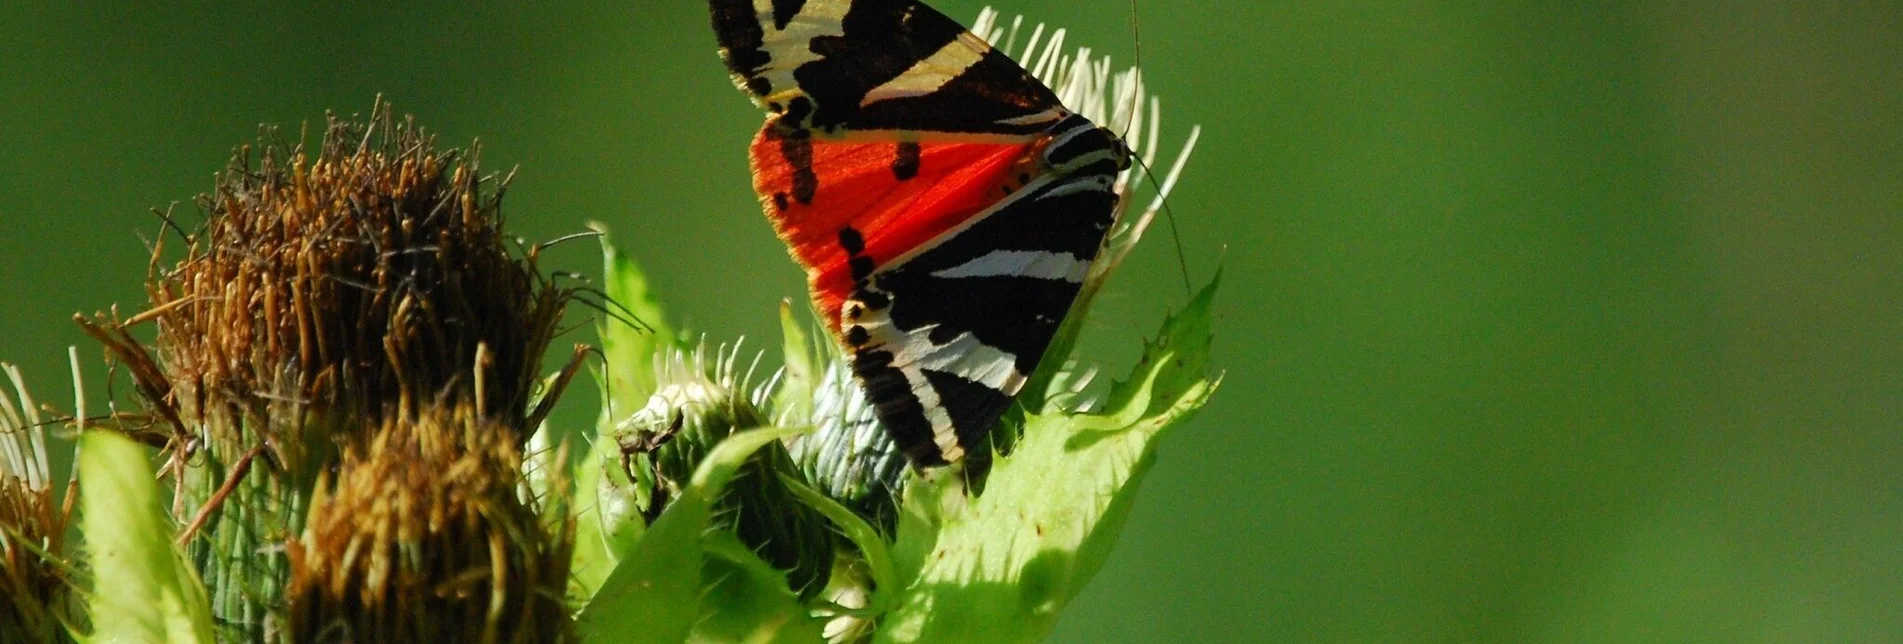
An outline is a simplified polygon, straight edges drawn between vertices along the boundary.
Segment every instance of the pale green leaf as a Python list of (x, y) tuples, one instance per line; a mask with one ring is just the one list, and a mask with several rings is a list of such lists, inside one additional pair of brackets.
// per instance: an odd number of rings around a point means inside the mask
[(572, 564), (580, 602), (588, 602), (615, 569), (619, 560), (640, 540), (647, 527), (635, 500), (624, 494), (603, 493), (603, 488), (633, 490), (619, 464), (619, 451), (614, 441), (601, 439), (610, 434), (616, 422), (642, 407), (656, 388), (654, 361), (657, 354), (680, 345), (677, 332), (668, 324), (664, 310), (639, 264), (613, 247), (606, 224), (591, 221), (590, 228), (599, 232), (604, 264), (604, 292), (612, 302), (606, 304), (609, 311), (598, 328), (604, 359), (597, 379), (602, 388), (603, 409), (598, 419), (597, 438), (575, 473), (576, 544)]
[(980, 497), (972, 499), (958, 476), (942, 471), (909, 487), (893, 554), (907, 586), (876, 636), (880, 641), (1039, 641), (1051, 631), (1061, 610), (1101, 567), (1115, 543), (1135, 499), (1142, 478), (1154, 461), (1156, 440), (1204, 405), (1220, 381), (1207, 373), (1211, 301), (1217, 284), (1214, 280), (1180, 314), (1167, 319), (1157, 340), (1148, 346), (1133, 376), (1115, 386), (1102, 413), (1092, 414), (1047, 413), (1028, 417), (1024, 434), (1011, 455), (998, 459)]
[(752, 453), (769, 443), (801, 434), (809, 430), (802, 428), (788, 428), (766, 427), (737, 432), (718, 443), (698, 466), (691, 480), (691, 485), (701, 491), (708, 498), (717, 498)]
[(78, 467), (81, 482), (82, 528), (94, 581), (88, 608), (94, 629), (89, 638), (101, 642), (213, 642), (213, 624), (205, 588), (173, 541), (173, 526), (163, 511), (152, 467), (144, 448), (121, 435), (91, 430), (82, 436)]
[(804, 327), (796, 317), (790, 301), (781, 301), (780, 318), (783, 335), (784, 369), (779, 387), (774, 397), (774, 408), (777, 422), (784, 425), (806, 425), (812, 423), (814, 396), (820, 377), (819, 355), (815, 352)]
[(610, 489), (626, 489), (631, 483), (619, 466), (618, 451), (611, 442), (595, 441), (588, 455), (576, 466), (573, 511), (576, 524), (574, 549), (571, 561), (572, 578), (577, 587), (577, 601), (584, 605), (591, 599), (615, 568), (620, 556), (632, 549), (646, 529), (645, 520), (636, 508), (634, 500), (625, 494), (604, 493), (604, 485)]
[(705, 534), (702, 543), (705, 555), (703, 573), (706, 585), (698, 620), (688, 641), (712, 643), (739, 642), (775, 642), (798, 643), (815, 642), (821, 640), (824, 622), (811, 616), (796, 594), (787, 588), (787, 575), (756, 555), (730, 531), (718, 530)]
[(576, 632), (586, 641), (633, 641), (678, 642), (686, 639), (698, 612), (698, 595), (701, 585), (701, 553), (698, 540), (710, 517), (710, 501), (691, 489), (683, 494), (648, 528), (635, 548), (616, 566), (577, 618)]

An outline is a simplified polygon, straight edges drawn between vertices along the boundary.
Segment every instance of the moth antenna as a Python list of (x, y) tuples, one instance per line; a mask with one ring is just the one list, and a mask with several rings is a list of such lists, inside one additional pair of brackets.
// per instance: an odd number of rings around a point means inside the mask
[(1127, 139), (1131, 128), (1138, 120), (1135, 116), (1138, 110), (1142, 109), (1142, 68), (1140, 26), (1140, 22), (1138, 14), (1138, 0), (1130, 0), (1130, 23), (1133, 45), (1133, 76), (1132, 81), (1133, 89), (1131, 93), (1129, 109), (1126, 113), (1131, 115), (1124, 125), (1124, 131), (1118, 135), (1120, 139)]
[[(1150, 166), (1140, 155), (1132, 154), (1131, 158), (1151, 184), (1158, 189), (1157, 199), (1169, 227), (1186, 296), (1193, 297), (1194, 291), (1188, 274), (1186, 256), (1175, 217), (1166, 198), (1167, 190), (1164, 182), (1159, 182)], [(1141, 53), (1140, 21), (1138, 0), (1130, 0), (1130, 27), (1132, 32), (1134, 72), (1132, 80), (1133, 90), (1129, 99), (1131, 103), (1128, 112), (1131, 116), (1124, 125), (1125, 131), (1119, 135), (1119, 139), (1127, 139), (1131, 126), (1139, 120), (1135, 117), (1143, 107), (1143, 69)], [(1160, 129), (1160, 123), (1154, 120), (1148, 124), (1152, 135), (1148, 150), (1155, 151), (1155, 135)]]
[(1188, 275), (1186, 256), (1176, 221), (1167, 199), (1162, 193), (1163, 189), (1163, 184), (1157, 181), (1154, 173), (1142, 159), (1133, 155), (1132, 159), (1142, 171), (1143, 175), (1159, 190), (1158, 200), (1165, 220), (1168, 224), (1179, 266), (1179, 274), (1182, 278), (1186, 296), (1194, 297), (1194, 290)]
[(531, 251), (538, 254), (543, 250), (573, 240), (587, 238), (596, 238), (604, 236), (600, 231), (589, 230), (569, 234), (550, 240), (534, 244)]

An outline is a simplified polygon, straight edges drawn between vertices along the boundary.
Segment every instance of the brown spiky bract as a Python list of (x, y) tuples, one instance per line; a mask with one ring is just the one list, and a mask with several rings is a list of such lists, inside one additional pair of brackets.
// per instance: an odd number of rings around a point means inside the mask
[(303, 538), (290, 549), (291, 577), (288, 594), (288, 640), (299, 642), (544, 642), (571, 639), (565, 597), (573, 539), (573, 521), (544, 527), (541, 516), (566, 517), (565, 482), (551, 486), (558, 496), (533, 502), (554, 505), (540, 513), (520, 497), (523, 454), (508, 437), (513, 429), (479, 417), (469, 405), (429, 409), (417, 417), (387, 420), (368, 444), (347, 452), (334, 479), (327, 476), (317, 486)]
[[(72, 566), (66, 542), (71, 506), (56, 503), (44, 421), (15, 365), (0, 363), (0, 369), (11, 382), (14, 396), (0, 390), (0, 642), (68, 642), (66, 627), (82, 623), (76, 609)], [(66, 494), (68, 499), (76, 495), (69, 484)]]
[[(115, 414), (110, 424), (165, 451), (165, 472), (176, 484), (171, 513), (183, 527), (180, 539), (205, 580), (222, 638), (276, 640), (290, 572), (284, 546), (303, 536), (312, 490), (345, 452), (366, 450), (394, 422), (421, 431), (462, 428), (425, 418), (446, 408), (483, 425), (485, 439), (519, 450), (557, 396), (538, 396), (541, 362), (573, 291), (555, 285), (535, 268), (535, 251), (513, 252), (500, 207), (506, 181), (482, 175), (476, 152), (436, 149), (433, 137), (380, 102), (366, 121), (329, 117), (316, 149), (284, 141), (276, 129), (264, 128), (257, 145), (239, 148), (209, 194), (196, 199), (204, 221), (195, 228), (165, 212), (165, 228), (154, 247), (148, 284), (149, 308), (129, 318), (101, 315), (80, 322), (135, 384), (145, 409)], [(430, 451), (438, 461), (517, 467), (457, 435), (413, 440), (471, 451)], [(131, 330), (144, 324), (156, 326), (156, 340), (147, 346)], [(528, 524), (506, 538), (545, 539)]]
[(31, 489), (14, 479), (0, 474), (0, 642), (65, 641), (62, 619), (68, 616), (65, 607), (69, 598), (67, 576), (57, 563), (65, 526), (47, 491)]
[(382, 106), (366, 124), (331, 117), (318, 150), (286, 145), (268, 128), (255, 151), (241, 147), (217, 182), (215, 193), (197, 199), (207, 218), (201, 231), (190, 235), (185, 258), (168, 270), (156, 270), (147, 288), (152, 307), (142, 317), (156, 322), (163, 382), (153, 383), (169, 415), (189, 425), (238, 429), (239, 424), (207, 422), (222, 414), (242, 419), (279, 416), (267, 408), (286, 401), (323, 416), (327, 429), (358, 427), (357, 420), (416, 410), (443, 396), (477, 400), (483, 415), (522, 430), (541, 361), (569, 294), (551, 285), (504, 244), (501, 182), (484, 191), (477, 154), (435, 149), (431, 137), (407, 119), (398, 121)]

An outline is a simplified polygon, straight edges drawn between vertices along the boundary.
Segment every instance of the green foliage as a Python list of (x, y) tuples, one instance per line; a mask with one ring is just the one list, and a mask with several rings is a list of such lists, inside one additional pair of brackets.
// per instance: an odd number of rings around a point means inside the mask
[(821, 375), (820, 354), (815, 351), (808, 335), (795, 315), (790, 301), (782, 301), (779, 310), (782, 333), (784, 366), (780, 386), (774, 397), (776, 419), (783, 424), (810, 424), (813, 412), (813, 401)]
[[(596, 373), (604, 406), (598, 418), (598, 436), (607, 436), (616, 421), (640, 409), (656, 388), (655, 371), (649, 367), (662, 352), (679, 345), (678, 335), (668, 323), (665, 313), (646, 276), (633, 258), (617, 250), (609, 240), (606, 224), (591, 222), (590, 227), (599, 233), (604, 265), (604, 290), (615, 307), (597, 329), (607, 367)], [(596, 440), (582, 460), (575, 474), (576, 512), (575, 579), (581, 603), (592, 597), (615, 567), (619, 554), (629, 551), (647, 528), (639, 509), (648, 499), (601, 493), (603, 489), (636, 489), (620, 464), (619, 448), (610, 441)]]
[(699, 617), (689, 638), (691, 642), (812, 642), (820, 640), (824, 622), (811, 616), (809, 609), (788, 586), (786, 574), (755, 554), (731, 532), (713, 530), (704, 537), (701, 544), (705, 556), (702, 574), (705, 585)]
[[(632, 637), (652, 641), (683, 641), (700, 620), (702, 595), (703, 538), (730, 539), (731, 533), (706, 531), (712, 517), (713, 503), (756, 449), (797, 433), (794, 429), (759, 429), (736, 433), (715, 447), (702, 462), (682, 494), (667, 507), (628, 553), (622, 558), (578, 617), (577, 632), (585, 638), (605, 641)], [(726, 627), (736, 623), (767, 624), (784, 618), (783, 608), (742, 595), (709, 596), (709, 601), (736, 600), (731, 603), (712, 603), (710, 609), (729, 613), (716, 623)], [(718, 551), (731, 554), (734, 550), (721, 545)], [(782, 577), (779, 588), (786, 588)]]
[(174, 530), (159, 501), (159, 492), (145, 449), (121, 435), (92, 430), (82, 435), (79, 462), (83, 506), (82, 527), (92, 572), (98, 582), (91, 592), (89, 610), (94, 626), (91, 642), (214, 642), (207, 592), (182, 552), (173, 545)]
[(798, 497), (800, 501), (815, 509), (832, 521), (843, 536), (856, 547), (870, 578), (872, 597), (867, 601), (865, 610), (870, 614), (878, 614), (887, 607), (892, 591), (900, 587), (892, 556), (884, 535), (865, 520), (840, 503), (790, 477), (783, 477), (784, 482)]
[(607, 364), (632, 366), (636, 368), (609, 369), (601, 383), (603, 387), (604, 413), (624, 415), (642, 407), (648, 396), (656, 390), (655, 372), (647, 368), (659, 353), (681, 345), (678, 332), (669, 325), (663, 308), (647, 277), (633, 258), (619, 251), (609, 242), (606, 224), (591, 221), (590, 227), (601, 234), (600, 240), (604, 264), (604, 291), (610, 299), (608, 314), (598, 329), (604, 357)]
[[(775, 482), (744, 475), (730, 485), (750, 489), (776, 484), (792, 494), (778, 513), (812, 512), (825, 518), (842, 543), (827, 589), (809, 601), (789, 583), (785, 566), (770, 564), (722, 518), (720, 496), (756, 449), (782, 450), (773, 443), (800, 435), (799, 430), (779, 428), (738, 431), (700, 458), (691, 481), (672, 497), (632, 498), (640, 479), (656, 477), (640, 457), (625, 462), (613, 448), (630, 421), (604, 417), (596, 455), (577, 478), (606, 477), (594, 503), (607, 510), (584, 514), (583, 521), (595, 521), (603, 551), (594, 571), (578, 565), (579, 575), (598, 580), (577, 627), (583, 638), (667, 641), (814, 641), (830, 623), (835, 641), (1036, 641), (1051, 631), (1059, 614), (1100, 568), (1117, 540), (1161, 437), (1203, 407), (1220, 383), (1209, 371), (1211, 308), (1219, 277), (1202, 290), (1183, 311), (1168, 318), (1128, 378), (1111, 386), (1094, 412), (1067, 412), (1068, 402), (1046, 403), (1025, 418), (1021, 439), (994, 461), (981, 494), (967, 488), (968, 473), (958, 467), (911, 474), (898, 508), (896, 532), (794, 471), (777, 471)], [(823, 358), (785, 304), (780, 308), (786, 366), (773, 390), (751, 396), (771, 408), (742, 421), (785, 425), (823, 422), (814, 400), (837, 394), (822, 384)], [(625, 401), (646, 422), (654, 409), (678, 407), (679, 389), (734, 381), (721, 375), (659, 370), (650, 401)], [(617, 371), (647, 371), (666, 340), (646, 340), (619, 330), (623, 361), (645, 354), (646, 361), (610, 363), (604, 382), (637, 382)], [(610, 292), (645, 294), (645, 280), (632, 260), (618, 256), (609, 265)], [(636, 505), (652, 500), (666, 505), (649, 525)], [(688, 435), (689, 418), (661, 424), (675, 427), (665, 441)], [(658, 317), (660, 305), (650, 297), (642, 309)], [(1049, 361), (1050, 372), (1072, 368), (1060, 359)], [(1073, 373), (1044, 380), (1067, 384)]]
[(938, 476), (912, 485), (904, 506), (895, 548), (908, 587), (878, 635), (883, 641), (1038, 641), (1054, 627), (1059, 613), (1101, 567), (1121, 531), (1143, 477), (1154, 460), (1156, 439), (1203, 407), (1220, 382), (1207, 374), (1211, 301), (1218, 282), (1211, 281), (1182, 313), (1167, 320), (1157, 340), (1149, 344), (1135, 373), (1112, 389), (1105, 412), (1085, 414), (1048, 413), (1031, 416), (1014, 452), (998, 458), (982, 495), (971, 496), (958, 476)]

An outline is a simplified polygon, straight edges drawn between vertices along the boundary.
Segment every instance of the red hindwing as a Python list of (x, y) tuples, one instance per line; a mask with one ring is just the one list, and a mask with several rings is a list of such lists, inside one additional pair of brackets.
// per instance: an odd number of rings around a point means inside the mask
[(893, 259), (926, 246), (929, 241), (968, 222), (974, 215), (995, 204), (1034, 167), (1034, 143), (969, 143), (919, 142), (916, 166), (904, 180), (893, 168), (901, 153), (899, 142), (812, 142), (809, 165), (817, 182), (810, 201), (802, 204), (796, 197), (796, 175), (803, 169), (789, 160), (782, 141), (770, 133), (771, 126), (754, 138), (751, 153), (755, 187), (780, 238), (788, 245), (790, 254), (805, 268), (815, 305), (835, 335), (840, 331), (839, 308), (855, 287), (847, 250), (841, 243), (841, 231), (849, 227), (863, 238), (865, 255), (879, 268)]

